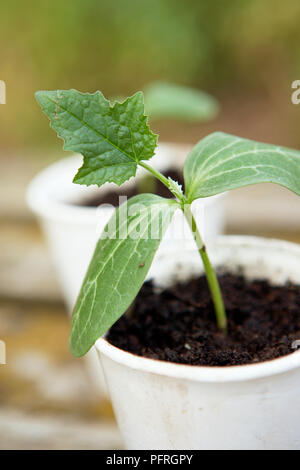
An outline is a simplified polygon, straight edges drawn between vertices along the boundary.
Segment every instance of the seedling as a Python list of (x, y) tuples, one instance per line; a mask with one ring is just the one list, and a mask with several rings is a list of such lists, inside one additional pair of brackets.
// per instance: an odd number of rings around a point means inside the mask
[(136, 174), (137, 167), (141, 166), (161, 181), (172, 193), (174, 199), (166, 199), (153, 194), (140, 194), (122, 204), (108, 223), (98, 242), (75, 306), (72, 324), (70, 345), (72, 353), (76, 356), (84, 355), (100, 336), (104, 334), (131, 305), (141, 287), (165, 232), (176, 210), (182, 210), (192, 231), (200, 255), (203, 262), (219, 328), (226, 332), (227, 325), (225, 309), (219, 284), (192, 212), (191, 205), (193, 201), (247, 185), (265, 182), (276, 183), (300, 195), (300, 152), (282, 147), (256, 142), (220, 132), (211, 134), (199, 141), (189, 154), (184, 165), (185, 193), (177, 182), (164, 176), (147, 163), (154, 154), (158, 137), (150, 131), (144, 111), (143, 93), (138, 92), (121, 103), (116, 102), (112, 105), (99, 91), (93, 94), (84, 94), (74, 90), (64, 91), (41, 91), (36, 94), (37, 100), (49, 118), (53, 128), (64, 141), (64, 149), (83, 154), (83, 164), (74, 178), (75, 183), (101, 186), (108, 181), (121, 185)]

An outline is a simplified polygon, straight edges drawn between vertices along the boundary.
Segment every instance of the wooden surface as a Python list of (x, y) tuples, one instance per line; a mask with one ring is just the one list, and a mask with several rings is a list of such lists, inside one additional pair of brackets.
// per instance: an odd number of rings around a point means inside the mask
[[(44, 164), (38, 159), (14, 156), (13, 165), (11, 158), (1, 160), (2, 169), (0, 180), (0, 339), (5, 340), (7, 349), (7, 365), (0, 365), (0, 449), (122, 449), (122, 442), (114, 420), (110, 404), (99, 397), (86, 370), (84, 360), (73, 359), (68, 350), (69, 320), (42, 236), (24, 201), (25, 188), (32, 175)], [(263, 185), (232, 192), (227, 199), (227, 232), (232, 233), (248, 233), (300, 241), (300, 199), (278, 187)]]

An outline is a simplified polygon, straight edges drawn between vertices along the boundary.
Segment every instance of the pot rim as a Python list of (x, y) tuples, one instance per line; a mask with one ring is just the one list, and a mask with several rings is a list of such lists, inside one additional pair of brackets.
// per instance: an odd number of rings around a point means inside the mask
[[(181, 364), (142, 357), (125, 351), (111, 344), (103, 337), (95, 341), (95, 348), (102, 354), (108, 357), (112, 360), (131, 369), (175, 378), (200, 382), (219, 383), (246, 381), (263, 378), (284, 373), (300, 367), (300, 349), (294, 352), (282, 357), (254, 364), (249, 364), (237, 366), (214, 367), (210, 366), (198, 366)], [(258, 245), (265, 247), (270, 246), (277, 247), (286, 250), (293, 251), (300, 257), (300, 245), (294, 243), (276, 239), (270, 239), (259, 237), (238, 235), (228, 236), (227, 235), (218, 237), (218, 241), (229, 242), (237, 245), (244, 244), (253, 246)]]
[[(26, 195), (26, 201), (31, 210), (37, 215), (48, 219), (68, 221), (80, 225), (84, 222), (86, 224), (95, 224), (96, 217), (99, 216), (99, 207), (94, 207), (82, 206), (72, 202), (80, 197), (79, 193), (75, 196), (72, 190), (78, 189), (78, 185), (70, 183), (66, 188), (61, 188), (56, 182), (58, 174), (75, 173), (77, 168), (81, 165), (80, 155), (75, 154), (61, 159), (49, 165), (42, 170), (32, 179), (27, 188)], [(226, 193), (222, 193), (217, 195), (201, 199), (207, 205), (212, 204), (216, 199), (223, 198)], [(110, 214), (114, 212), (115, 208), (109, 205), (102, 205), (100, 210)], [(174, 146), (174, 144), (159, 143), (159, 148), (163, 149), (170, 145)], [(112, 183), (107, 183), (106, 188), (112, 187), (119, 188)], [(80, 190), (85, 191), (87, 186), (81, 186)], [(96, 185), (90, 185), (90, 189), (96, 188)], [(62, 191), (58, 189), (63, 189), (64, 193), (62, 198)], [(134, 181), (131, 177), (129, 182)]]

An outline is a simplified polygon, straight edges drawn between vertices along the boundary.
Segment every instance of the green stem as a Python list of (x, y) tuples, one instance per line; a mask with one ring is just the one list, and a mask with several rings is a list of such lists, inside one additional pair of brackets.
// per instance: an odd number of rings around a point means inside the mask
[(218, 280), (207, 253), (205, 245), (199, 232), (189, 204), (185, 204), (184, 213), (187, 220), (192, 231), (200, 255), (204, 265), (207, 280), (214, 304), (217, 322), (218, 327), (225, 332), (227, 331), (227, 321), (225, 309), (221, 291)]
[(169, 189), (169, 182), (167, 178), (162, 174), (158, 171), (154, 169), (154, 168), (147, 164), (142, 161), (140, 161), (139, 164), (141, 166), (145, 169), (149, 171), (151, 173), (158, 179)]
[(170, 189), (170, 185), (168, 179), (158, 171), (144, 162), (139, 162), (140, 165), (151, 173), (163, 183), (180, 202), (182, 210), (192, 231), (194, 239), (197, 245), (199, 253), (203, 262), (206, 274), (208, 285), (211, 293), (216, 315), (218, 328), (225, 332), (227, 331), (227, 320), (225, 308), (219, 283), (207, 253), (206, 248), (198, 229), (192, 213), (190, 204), (186, 203), (185, 196), (176, 194)]

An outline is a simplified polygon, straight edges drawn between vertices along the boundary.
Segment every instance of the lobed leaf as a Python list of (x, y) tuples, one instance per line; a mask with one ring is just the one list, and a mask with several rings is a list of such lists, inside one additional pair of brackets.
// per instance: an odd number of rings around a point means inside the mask
[(76, 356), (84, 355), (101, 335), (105, 333), (130, 305), (140, 289), (150, 267), (154, 256), (167, 227), (179, 205), (174, 200), (162, 198), (152, 194), (142, 194), (132, 198), (120, 206), (108, 223), (97, 245), (85, 278), (75, 306), (72, 323), (70, 346), (72, 353)]
[(223, 133), (218, 132), (209, 135), (198, 143), (189, 154), (184, 165), (184, 177), (187, 199), (190, 203), (195, 199), (214, 195), (229, 190), (257, 183), (276, 183), (300, 195), (300, 152), (283, 147), (269, 144), (265, 144)]
[(87, 185), (95, 184), (100, 186), (106, 182), (113, 182), (120, 185), (136, 174), (138, 161), (150, 159), (153, 155), (157, 142), (157, 136), (151, 132), (147, 124), (147, 118), (144, 114), (144, 102), (142, 93), (138, 92), (121, 103), (115, 102), (112, 106), (99, 90), (93, 94), (81, 93), (76, 90), (58, 90), (56, 91), (40, 91), (36, 93), (36, 97), (43, 110), (50, 120), (51, 126), (64, 141), (64, 149), (74, 151), (82, 154), (84, 158), (83, 164), (74, 178), (74, 182)]

